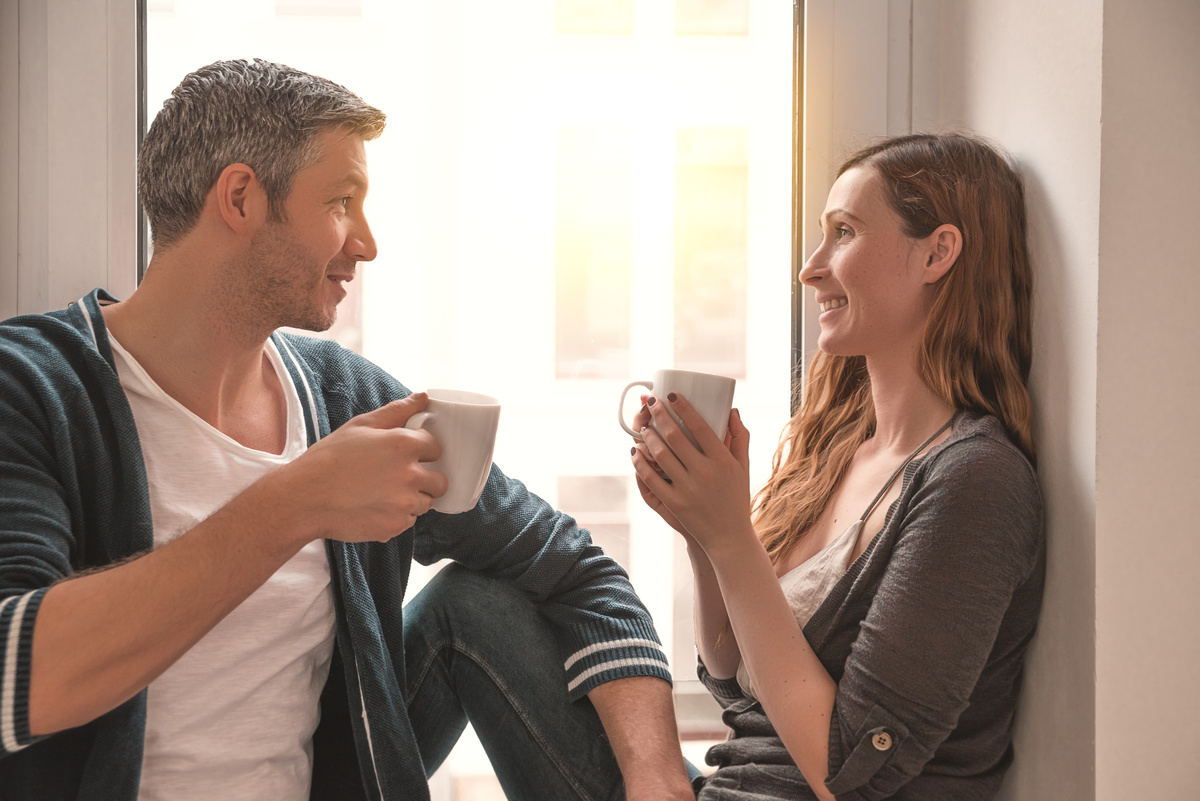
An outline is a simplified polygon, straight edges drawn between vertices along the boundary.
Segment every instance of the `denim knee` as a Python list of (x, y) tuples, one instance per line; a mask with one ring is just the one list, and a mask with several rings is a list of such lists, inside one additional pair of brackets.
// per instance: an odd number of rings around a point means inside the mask
[(478, 572), (453, 563), (437, 573), (406, 609), (406, 628), (433, 625), (445, 635), (472, 641), (471, 631), (494, 635), (498, 629), (502, 631), (515, 626), (544, 625), (532, 601), (515, 583)]

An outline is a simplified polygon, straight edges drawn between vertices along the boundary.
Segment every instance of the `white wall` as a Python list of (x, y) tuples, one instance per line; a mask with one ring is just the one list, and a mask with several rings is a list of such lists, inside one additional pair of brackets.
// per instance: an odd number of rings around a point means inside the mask
[[(1037, 639), (1029, 655), (1016, 736), (1017, 759), (1001, 794), (1004, 799), (1069, 801), (1095, 799), (1097, 343), (1100, 231), (1103, 7), (1092, 0), (1006, 0), (807, 0), (805, 55), (804, 229), (807, 254), (819, 239), (814, 222), (830, 185), (832, 168), (850, 151), (877, 136), (915, 131), (970, 129), (994, 139), (1015, 157), (1026, 180), (1031, 246), (1036, 269), (1035, 354), (1031, 382), (1038, 418), (1039, 472), (1045, 497), (1049, 563), (1044, 610)], [(814, 334), (815, 318), (807, 296), (806, 339)]]
[(1017, 157), (1027, 181), (1031, 244), (1037, 272), (1033, 388), (1038, 416), (1039, 471), (1046, 499), (1049, 564), (1045, 605), (1037, 640), (1030, 654), (1016, 740), (1017, 760), (1002, 794), (1005, 799), (1195, 799), (1200, 796), (1200, 767), (1188, 731), (1200, 708), (1194, 675), (1200, 652), (1194, 611), (1200, 607), (1200, 586), (1189, 569), (1200, 555), (1195, 512), (1189, 506), (1200, 471), (1200, 422), (1186, 414), (1199, 389), (1200, 341), (1193, 322), (1200, 296), (1197, 248), (1191, 237), (1200, 214), (1198, 138), (1200, 119), (1200, 5), (1190, 0), (1057, 0), (941, 2), (939, 126), (966, 126), (997, 139)]
[(1001, 3), (967, 0), (941, 3), (941, 127), (965, 127), (995, 139), (1015, 157), (1026, 180), (1030, 241), (1035, 272), (1034, 360), (1031, 383), (1037, 417), (1039, 475), (1045, 499), (1048, 558), (1047, 586), (1039, 632), (1029, 655), (1015, 741), (1016, 760), (1004, 788), (1004, 799), (1069, 801), (1095, 798), (1094, 753), (1095, 512), (1097, 308), (1101, 132), (1102, 8), (1093, 0), (1011, 0)]
[(1194, 411), (1200, 392), (1200, 336), (1196, 322), (1200, 298), (1200, 4), (1191, 0), (1106, 0), (1104, 7), (1103, 121), (1099, 227), (1099, 308), (1096, 485), (1096, 572), (1097, 638), (1096, 665), (1097, 799), (1200, 799), (1200, 761), (1190, 734), (1200, 714), (1197, 668), (1200, 664), (1200, 585), (1194, 569), (1200, 561), (1200, 533), (1195, 502), (1200, 471), (1200, 423)]

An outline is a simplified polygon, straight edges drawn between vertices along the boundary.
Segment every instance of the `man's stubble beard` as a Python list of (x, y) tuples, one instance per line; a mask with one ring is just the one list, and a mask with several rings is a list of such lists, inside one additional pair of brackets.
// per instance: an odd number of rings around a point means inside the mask
[[(313, 283), (315, 271), (311, 254), (290, 235), (285, 224), (270, 222), (255, 235), (249, 251), (231, 270), (230, 279), (239, 303), (244, 307), (248, 326), (257, 330), (274, 331), (282, 326), (317, 332), (329, 330), (336, 319), (336, 306), (328, 312), (318, 300), (322, 285)], [(325, 280), (326, 265), (321, 265), (321, 282)]]

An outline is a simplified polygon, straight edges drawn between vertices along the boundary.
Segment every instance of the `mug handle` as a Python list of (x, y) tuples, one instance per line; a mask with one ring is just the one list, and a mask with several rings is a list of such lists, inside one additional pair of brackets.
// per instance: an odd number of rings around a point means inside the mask
[(436, 413), (422, 410), (410, 416), (404, 425), (405, 428), (412, 430), (418, 430), (426, 427), (426, 423), (436, 420)]
[(653, 392), (653, 381), (639, 380), (628, 383), (621, 394), (618, 410), (618, 420), (622, 428), (637, 440), (642, 442), (643, 438), (638, 432), (633, 431), (623, 418), (623, 408), (626, 397), (630, 389), (636, 386), (641, 386)]

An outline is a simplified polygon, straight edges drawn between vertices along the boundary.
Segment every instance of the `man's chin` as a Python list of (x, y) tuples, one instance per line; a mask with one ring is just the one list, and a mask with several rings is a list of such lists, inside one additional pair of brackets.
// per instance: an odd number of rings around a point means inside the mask
[(337, 310), (335, 308), (328, 313), (323, 314), (315, 313), (313, 315), (294, 320), (287, 324), (287, 327), (297, 330), (315, 333), (322, 333), (327, 331), (335, 324), (337, 317)]

